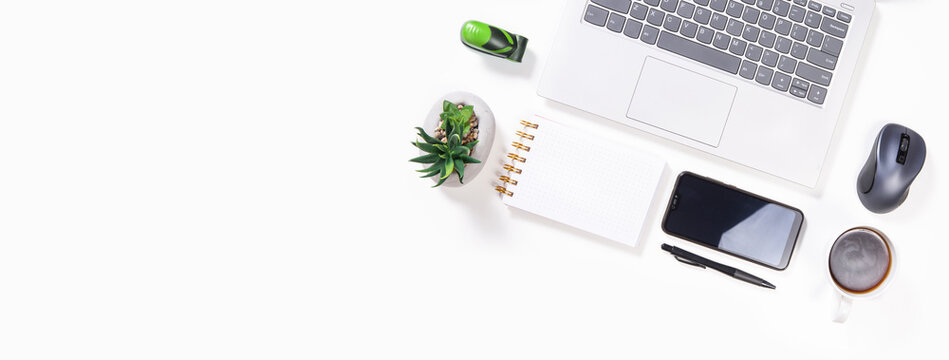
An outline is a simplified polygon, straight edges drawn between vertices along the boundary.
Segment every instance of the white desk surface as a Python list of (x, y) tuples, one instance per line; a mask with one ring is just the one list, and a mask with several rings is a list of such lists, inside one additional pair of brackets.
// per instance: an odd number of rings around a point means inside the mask
[[(940, 232), (946, 221), (947, 184), (946, 58), (941, 46), (949, 3), (942, 0), (879, 0), (869, 38), (818, 189), (810, 190), (685, 147), (537, 97), (534, 92), (563, 7), (560, 1), (390, 1), (340, 2), (200, 0), (133, 3), (113, 1), (9, 2), (0, 7), (0, 264), (0, 359), (261, 359), (531, 359), (732, 358), (736, 359), (942, 357), (949, 318), (946, 262), (949, 240)], [(670, 169), (660, 191), (667, 194), (678, 171), (694, 171), (801, 208), (808, 222), (787, 271), (771, 271), (664, 235), (655, 210), (639, 246), (631, 249), (502, 205), (491, 188), (516, 122), (535, 112), (666, 158)], [(498, 118), (499, 136), (484, 172), (464, 188), (429, 189), (429, 180), (415, 178), (413, 129), (442, 93), (468, 90), (485, 98)], [(856, 303), (848, 324), (831, 323), (836, 298), (824, 272), (827, 246), (840, 232), (857, 225), (875, 226), (893, 238), (900, 262), (892, 286), (878, 298)], [(929, 147), (928, 160), (905, 205), (889, 215), (873, 215), (861, 207), (854, 190), (855, 178), (881, 125), (899, 121), (923, 134)], [(473, 53), (459, 43), (458, 30), (467, 19), (479, 19), (531, 38), (524, 64), (516, 64)], [(664, 241), (744, 269), (778, 285), (773, 292), (678, 263), (659, 249)]]

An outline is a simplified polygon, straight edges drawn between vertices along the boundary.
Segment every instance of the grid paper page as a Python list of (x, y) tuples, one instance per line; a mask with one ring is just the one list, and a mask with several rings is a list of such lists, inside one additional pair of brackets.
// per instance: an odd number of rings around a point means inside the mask
[(506, 184), (513, 196), (504, 196), (504, 203), (630, 246), (635, 246), (665, 166), (665, 162), (654, 156), (623, 145), (607, 141), (567, 127), (545, 118), (536, 116), (530, 121), (538, 125), (537, 129), (527, 128), (522, 131), (535, 135), (535, 140), (520, 139), (522, 143), (531, 147), (530, 152), (518, 150), (519, 154), (527, 159), (525, 163), (514, 162), (515, 166), (522, 169), (522, 173), (507, 175), (519, 181), (517, 185)]

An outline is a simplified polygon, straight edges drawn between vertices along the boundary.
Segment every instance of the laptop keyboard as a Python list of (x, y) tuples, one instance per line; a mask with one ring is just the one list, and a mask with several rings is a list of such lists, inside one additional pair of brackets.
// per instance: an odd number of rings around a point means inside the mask
[(814, 1), (800, 0), (590, 0), (583, 17), (586, 22), (698, 62), (816, 105), (823, 105), (848, 30), (852, 15)]

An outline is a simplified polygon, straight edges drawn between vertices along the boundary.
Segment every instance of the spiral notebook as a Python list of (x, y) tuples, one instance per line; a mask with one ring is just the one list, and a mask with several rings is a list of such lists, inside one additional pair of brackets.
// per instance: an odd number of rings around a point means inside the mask
[(650, 154), (584, 133), (539, 116), (534, 116), (531, 122), (521, 121), (522, 128), (515, 133), (516, 138), (508, 155), (509, 163), (504, 165), (504, 171), (495, 190), (500, 193), (504, 203), (597, 235), (632, 246), (636, 245), (665, 167), (664, 161)]

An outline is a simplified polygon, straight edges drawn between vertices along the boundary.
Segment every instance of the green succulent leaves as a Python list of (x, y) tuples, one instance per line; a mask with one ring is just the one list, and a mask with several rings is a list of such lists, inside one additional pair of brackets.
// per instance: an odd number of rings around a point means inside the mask
[(441, 128), (447, 131), (445, 132), (450, 134), (452, 129), (458, 129), (463, 130), (459, 132), (461, 137), (467, 136), (470, 130), (470, 125), (469, 120), (473, 114), (473, 106), (469, 105), (465, 106), (460, 109), (454, 104), (446, 100), (443, 103), (443, 111), (439, 116), (443, 120)]
[(430, 177), (438, 175), (440, 180), (432, 187), (440, 186), (453, 172), (458, 174), (459, 181), (463, 182), (465, 164), (480, 163), (480, 161), (470, 156), (472, 150), (478, 141), (462, 144), (462, 138), (466, 136), (470, 130), (469, 120), (473, 114), (473, 107), (469, 105), (460, 109), (454, 104), (448, 101), (443, 101), (443, 112), (439, 115), (442, 120), (441, 128), (445, 130), (447, 135), (445, 142), (440, 141), (429, 135), (420, 127), (416, 127), (419, 136), (424, 143), (417, 140), (411, 144), (428, 154), (409, 159), (413, 162), (432, 165), (427, 168), (417, 171), (423, 173), (422, 178)]

